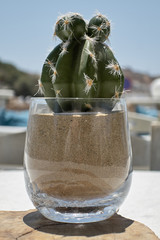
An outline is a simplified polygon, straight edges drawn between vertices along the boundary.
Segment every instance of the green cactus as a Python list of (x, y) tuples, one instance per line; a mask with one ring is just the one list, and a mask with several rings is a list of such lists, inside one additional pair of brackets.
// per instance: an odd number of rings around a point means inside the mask
[(88, 25), (79, 14), (70, 13), (63, 16), (56, 22), (54, 35), (58, 36), (63, 42), (54, 48), (48, 56), (43, 66), (41, 77), (39, 81), (39, 90), (43, 93), (45, 97), (70, 98), (110, 98), (112, 99), (120, 97), (122, 92), (123, 92), (124, 78), (121, 68), (108, 45), (103, 42), (108, 39), (110, 32), (110, 23), (106, 17), (100, 14), (98, 14), (90, 20)]

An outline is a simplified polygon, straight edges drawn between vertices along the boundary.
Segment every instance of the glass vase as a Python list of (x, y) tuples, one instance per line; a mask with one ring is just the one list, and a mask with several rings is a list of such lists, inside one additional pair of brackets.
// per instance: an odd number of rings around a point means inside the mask
[(126, 103), (124, 98), (116, 99), (91, 99), (69, 98), (32, 98), (30, 108), (25, 147), (24, 160), (26, 189), (31, 200), (36, 208), (47, 218), (56, 221), (62, 222), (77, 223), (94, 222), (103, 220), (109, 218), (117, 211), (127, 195), (131, 184), (132, 167), (130, 138), (128, 124)]

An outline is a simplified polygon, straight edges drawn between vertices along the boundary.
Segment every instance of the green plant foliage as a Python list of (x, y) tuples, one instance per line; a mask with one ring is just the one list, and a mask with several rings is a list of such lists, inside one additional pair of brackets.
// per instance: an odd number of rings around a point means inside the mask
[[(15, 90), (15, 94), (18, 96), (22, 95), (23, 96), (32, 96), (34, 95), (36, 90), (37, 80), (39, 77), (39, 75), (33, 74), (29, 74), (29, 73), (18, 70), (14, 65), (6, 63), (4, 63), (0, 61), (0, 88), (7, 88)], [(39, 95), (40, 97), (40, 94)]]
[(108, 45), (103, 42), (109, 39), (108, 38), (110, 33), (110, 22), (104, 15), (98, 14), (91, 19), (88, 24), (85, 21), (81, 15), (76, 13), (70, 13), (63, 16), (59, 17), (55, 25), (55, 30), (54, 35), (60, 38), (62, 42), (52, 50), (46, 59), (43, 67), (41, 77), (39, 81), (39, 91), (47, 97), (55, 97), (59, 98), (63, 97), (94, 98), (119, 98), (123, 92), (124, 78), (121, 68), (113, 53)]

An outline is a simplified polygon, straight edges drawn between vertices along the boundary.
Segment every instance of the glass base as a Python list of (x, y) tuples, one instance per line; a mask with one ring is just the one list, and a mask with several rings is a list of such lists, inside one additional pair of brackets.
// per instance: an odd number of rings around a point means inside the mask
[(107, 207), (81, 207), (83, 208), (77, 207), (71, 207), (67, 208), (61, 207), (53, 209), (53, 208), (42, 207), (38, 208), (42, 215), (49, 219), (53, 221), (69, 223), (85, 223), (96, 222), (104, 220), (109, 218), (113, 215), (114, 215), (117, 210), (113, 206), (109, 206)]
[(25, 173), (26, 187), (31, 200), (40, 213), (47, 218), (53, 221), (69, 223), (83, 223), (96, 222), (104, 220), (109, 218), (116, 213), (126, 197), (130, 188), (132, 176), (131, 172), (128, 177), (118, 190), (109, 195), (105, 197), (88, 200), (76, 201), (78, 200), (66, 200), (58, 199), (41, 192), (35, 185), (33, 186), (28, 180), (28, 175), (29, 174)]

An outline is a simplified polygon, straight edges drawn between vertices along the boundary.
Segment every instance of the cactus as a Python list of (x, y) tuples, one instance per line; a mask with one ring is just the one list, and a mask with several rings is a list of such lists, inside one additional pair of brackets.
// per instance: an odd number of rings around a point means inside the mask
[(124, 78), (121, 68), (109, 46), (103, 42), (109, 39), (108, 38), (110, 33), (110, 22), (104, 15), (98, 14), (91, 19), (88, 24), (85, 21), (82, 16), (76, 13), (69, 13), (59, 18), (56, 23), (54, 35), (60, 38), (63, 41), (52, 50), (46, 59), (42, 69), (42, 73), (39, 82), (39, 91), (44, 94), (45, 97), (68, 98), (110, 98), (112, 99), (119, 98), (123, 92)]

